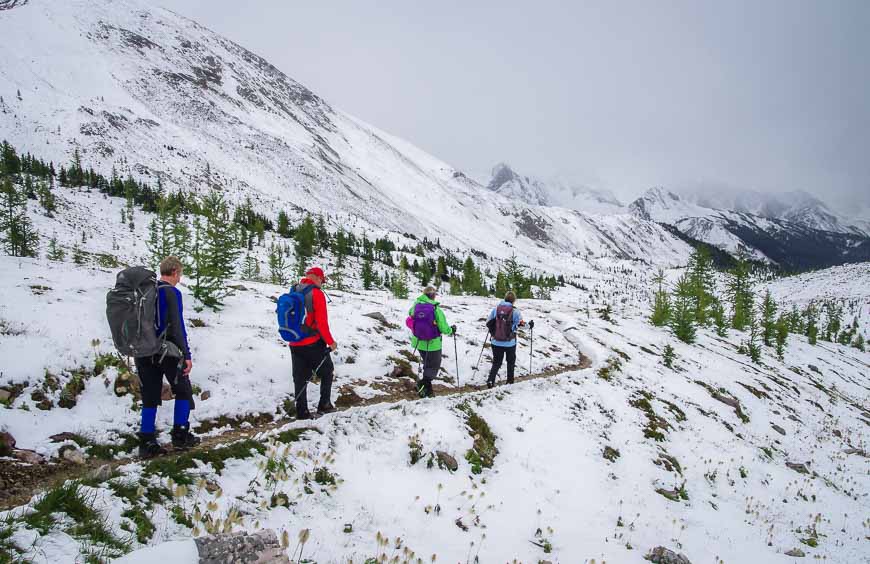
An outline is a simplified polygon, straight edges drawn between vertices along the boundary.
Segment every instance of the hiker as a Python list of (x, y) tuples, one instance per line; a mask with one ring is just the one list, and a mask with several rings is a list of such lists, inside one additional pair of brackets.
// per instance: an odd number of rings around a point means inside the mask
[(134, 358), (140, 382), (142, 401), (139, 455), (143, 458), (150, 458), (167, 452), (157, 441), (156, 422), (157, 407), (162, 404), (161, 396), (164, 376), (170, 385), (174, 396), (174, 424), (171, 434), (172, 446), (180, 450), (193, 447), (200, 443), (200, 439), (190, 432), (189, 416), (192, 402), (192, 389), (189, 376), (192, 368), (191, 354), (183, 318), (182, 296), (176, 285), (181, 281), (183, 266), (179, 259), (169, 255), (159, 265), (160, 277), (157, 282), (156, 327), (157, 336), (165, 340), (166, 346), (161, 353), (151, 356)]
[(429, 286), (424, 289), (422, 296), (418, 297), (409, 311), (409, 316), (406, 321), (406, 325), (412, 330), (411, 344), (415, 350), (420, 352), (423, 369), (423, 377), (418, 383), (418, 395), (422, 398), (433, 396), (432, 381), (439, 373), (442, 356), (442, 335), (449, 336), (456, 333), (456, 325), (448, 326), (444, 312), (435, 300), (436, 292), (435, 287)]
[(515, 308), (516, 294), (512, 291), (508, 291), (503, 301), (499, 303), (497, 307), (493, 308), (489, 316), (487, 325), (490, 329), (493, 360), (487, 384), (487, 388), (492, 388), (495, 384), (496, 377), (505, 357), (507, 358), (507, 384), (514, 384), (514, 373), (516, 361), (516, 350), (517, 346), (516, 335), (517, 328), (525, 324), (519, 310)]
[(307, 400), (307, 385), (310, 378), (315, 375), (320, 380), (320, 398), (317, 409), (318, 415), (336, 411), (330, 399), (334, 368), (330, 353), (336, 350), (337, 345), (330, 332), (328, 321), (327, 303), (321, 285), (327, 280), (322, 268), (314, 267), (307, 270), (305, 277), (292, 289), (305, 294), (305, 317), (303, 323), (303, 332), (311, 334), (296, 342), (290, 342), (296, 413), (297, 419), (312, 419)]

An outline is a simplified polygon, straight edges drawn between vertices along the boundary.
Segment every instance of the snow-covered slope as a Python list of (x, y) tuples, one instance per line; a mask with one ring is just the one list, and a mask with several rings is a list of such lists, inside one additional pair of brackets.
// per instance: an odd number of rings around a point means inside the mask
[(805, 221), (793, 221), (769, 218), (743, 211), (709, 208), (690, 201), (665, 188), (657, 187), (649, 190), (629, 205), (629, 210), (637, 217), (673, 225), (686, 235), (711, 244), (732, 253), (744, 250), (755, 259), (769, 261), (789, 269), (817, 268), (852, 262), (870, 261), (870, 237), (860, 234), (835, 232), (807, 226)]
[(574, 182), (558, 179), (542, 180), (517, 173), (507, 163), (500, 163), (493, 168), (487, 188), (508, 200), (515, 200), (538, 206), (550, 206), (561, 207), (593, 214), (613, 214), (626, 213), (625, 209), (612, 193), (606, 190), (596, 189)]
[(6, 10), (0, 20), (0, 36), (16, 49), (7, 51), (0, 67), (0, 135), (19, 148), (59, 162), (68, 162), (73, 149), (79, 147), (84, 161), (107, 173), (113, 165), (144, 179), (160, 177), (165, 188), (203, 191), (209, 186), (222, 186), (233, 201), (251, 197), (256, 207), (274, 217), (281, 210), (329, 214), (330, 221), (363, 231), (410, 233), (456, 248), (475, 248), (502, 259), (515, 252), (542, 266), (562, 263), (564, 255), (609, 255), (676, 263), (684, 260), (688, 248), (655, 225), (632, 217), (600, 218), (571, 211), (534, 206), (519, 200), (500, 198), (446, 164), (407, 143), (343, 113), (254, 54), (191, 21), (142, 0), (72, 0), (64, 3), (38, 0)]
[[(285, 424), (278, 431), (316, 427), (301, 437), (265, 431), (218, 467), (204, 458), (181, 472), (191, 484), (181, 491), (171, 465), (127, 463), (118, 474), (90, 481), (85, 491), (113, 534), (130, 541), (132, 550), (173, 540), (173, 545), (132, 553), (126, 562), (197, 562), (191, 538), (212, 530), (288, 532), (287, 552), (319, 562), (363, 562), (383, 553), (443, 562), (481, 561), (640, 562), (649, 549), (662, 544), (686, 554), (692, 562), (792, 563), (791, 550), (833, 562), (867, 562), (865, 511), (870, 490), (866, 459), (870, 354), (826, 342), (812, 347), (802, 336), (790, 336), (784, 363), (765, 347), (761, 364), (753, 365), (737, 349), (746, 334), (733, 332), (725, 339), (703, 328), (695, 345), (677, 343), (668, 330), (652, 328), (644, 318), (647, 306), (635, 274), (588, 273), (589, 291), (561, 289), (551, 302), (524, 301), (519, 304), (527, 319), (536, 319), (534, 371), (568, 362), (581, 351), (593, 366), (497, 389), (420, 401), (392, 398), (393, 403), (354, 407), (315, 421)], [(116, 370), (89, 377), (75, 407), (41, 411), (31, 393), (44, 389), (42, 360), (63, 386), (78, 366), (92, 367), (91, 338), (101, 338), (100, 353), (110, 347), (102, 316), (102, 295), (113, 273), (89, 267), (1, 257), (0, 288), (9, 299), (0, 308), (2, 356), (25, 360), (13, 379), (29, 378), (23, 393), (0, 411), (0, 420), (23, 447), (50, 454), (73, 440), (51, 443), (48, 435), (70, 430), (97, 442), (118, 442), (117, 433), (133, 430), (136, 418), (128, 396), (115, 397), (110, 381)], [(278, 410), (290, 387), (289, 362), (270, 325), (274, 286), (246, 283), (221, 314), (197, 314), (205, 324), (189, 331), (194, 353), (193, 382), (211, 397), (198, 401), (193, 420)], [(336, 397), (374, 397), (402, 378), (386, 376), (406, 345), (406, 333), (359, 315), (373, 309), (398, 324), (409, 304), (378, 292), (336, 293), (332, 307), (334, 333), (340, 344)], [(4, 515), (4, 542), (35, 562), (73, 562), (104, 548), (75, 533), (71, 520), (60, 520), (44, 535), (21, 519), (39, 500)], [(480, 349), (480, 317), (493, 303), (480, 298), (445, 297), (447, 317), (461, 326), (458, 348), (462, 383), (483, 384), (484, 374), (470, 371)], [(848, 288), (868, 304), (869, 273), (865, 270), (819, 272), (805, 289), (823, 289), (825, 278), (854, 281)], [(485, 422), (497, 449), (490, 468), (471, 465), (480, 427), (469, 429), (469, 409)], [(450, 346), (440, 387), (451, 389), (456, 377)], [(427, 461), (439, 450), (457, 461), (455, 473)], [(139, 541), (129, 530), (136, 514), (154, 525)], [(600, 319), (593, 309), (605, 301), (616, 304), (613, 323)], [(677, 351), (674, 371), (663, 366), (661, 355), (666, 343)], [(520, 344), (520, 374), (528, 359), (527, 334)], [(161, 409), (161, 427), (168, 426), (171, 409)], [(410, 463), (414, 448), (422, 459)]]

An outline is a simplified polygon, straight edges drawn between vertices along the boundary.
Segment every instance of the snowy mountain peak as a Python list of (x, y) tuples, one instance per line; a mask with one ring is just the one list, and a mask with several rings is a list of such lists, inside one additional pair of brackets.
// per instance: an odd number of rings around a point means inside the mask
[(545, 206), (549, 204), (545, 188), (541, 182), (518, 174), (506, 163), (500, 163), (492, 168), (492, 177), (486, 188), (502, 196), (513, 199), (533, 205)]

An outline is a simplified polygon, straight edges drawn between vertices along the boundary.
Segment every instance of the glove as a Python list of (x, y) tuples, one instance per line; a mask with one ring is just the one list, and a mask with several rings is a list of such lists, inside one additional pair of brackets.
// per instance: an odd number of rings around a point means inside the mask
[(453, 334), (456, 334), (457, 330), (457, 326), (455, 324), (450, 327)]

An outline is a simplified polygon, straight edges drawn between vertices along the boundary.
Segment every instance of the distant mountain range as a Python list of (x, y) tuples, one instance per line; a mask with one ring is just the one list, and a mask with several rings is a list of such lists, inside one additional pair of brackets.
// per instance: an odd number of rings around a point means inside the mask
[(710, 199), (695, 198), (694, 202), (671, 191), (659, 187), (651, 189), (628, 206), (629, 211), (637, 217), (673, 226), (689, 237), (708, 243), (734, 254), (745, 253), (754, 259), (770, 262), (789, 270), (799, 270), (870, 260), (870, 238), (858, 226), (845, 224), (819, 201), (806, 194), (789, 205), (772, 197), (751, 202), (746, 200), (729, 202), (745, 211), (750, 203), (754, 203), (757, 213), (732, 209), (719, 209), (702, 205), (698, 202), (713, 203)]
[(511, 200), (518, 200), (531, 205), (561, 207), (583, 212), (597, 214), (612, 214), (625, 213), (625, 208), (612, 192), (606, 190), (592, 188), (581, 184), (558, 179), (544, 180), (517, 173), (507, 163), (498, 163), (492, 170), (491, 177), (487, 185), (488, 189)]

